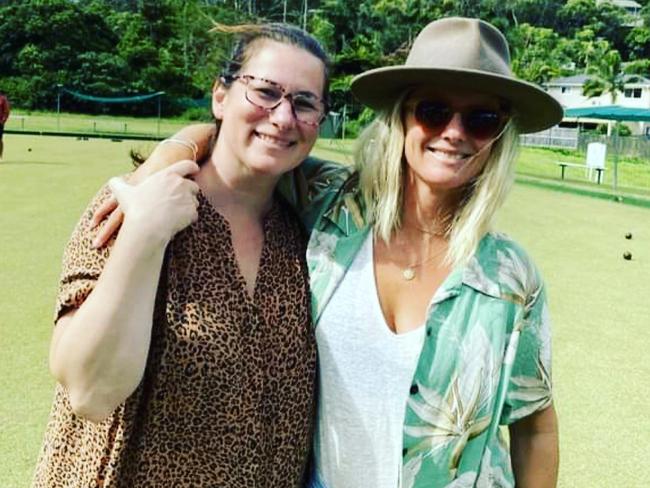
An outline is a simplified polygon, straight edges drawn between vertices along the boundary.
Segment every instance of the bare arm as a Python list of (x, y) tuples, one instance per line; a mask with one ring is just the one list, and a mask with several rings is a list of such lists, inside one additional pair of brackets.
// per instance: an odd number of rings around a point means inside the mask
[(553, 404), (545, 409), (534, 413), (514, 423), (509, 427), (510, 437), (510, 450), (517, 488), (554, 488), (557, 484), (559, 461), (558, 426), (556, 413)]
[[(148, 176), (169, 166), (178, 161), (186, 159), (194, 159), (193, 151), (188, 147), (182, 144), (171, 144), (158, 144), (142, 166), (135, 171), (132, 182), (137, 183), (141, 182)], [(199, 162), (208, 156), (212, 139), (215, 133), (215, 128), (214, 124), (194, 124), (183, 128), (172, 136), (170, 139), (175, 139), (183, 141), (191, 141), (195, 143), (197, 148), (196, 161)]]
[(123, 229), (115, 243), (110, 256), (92, 292), (79, 308), (61, 317), (55, 328), (50, 349), (50, 368), (57, 380), (66, 387), (73, 410), (78, 414), (93, 421), (101, 421), (134, 391), (143, 376), (149, 348), (154, 304), (165, 247), (174, 234), (196, 219), (196, 184), (182, 177), (199, 169), (193, 162), (183, 162), (137, 186), (113, 190), (124, 207), (126, 215)]

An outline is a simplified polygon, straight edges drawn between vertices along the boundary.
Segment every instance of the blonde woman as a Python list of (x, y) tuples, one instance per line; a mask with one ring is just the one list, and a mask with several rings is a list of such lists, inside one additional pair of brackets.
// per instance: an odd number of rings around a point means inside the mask
[[(508, 237), (490, 230), (492, 218), (511, 188), (518, 133), (540, 131), (561, 121), (562, 107), (538, 87), (515, 78), (510, 70), (508, 46), (500, 31), (479, 19), (449, 18), (432, 22), (419, 33), (404, 65), (384, 67), (356, 76), (351, 87), (358, 99), (377, 111), (377, 118), (359, 138), (353, 170), (310, 158), (280, 186), (298, 210), (311, 236), (307, 250), (314, 321), (319, 354), (319, 406), (314, 448), (314, 467), (311, 488), (378, 487), (554, 487), (558, 468), (557, 422), (551, 395), (549, 318), (544, 286), (528, 255)], [(187, 155), (182, 146), (158, 148), (147, 166), (149, 172)], [(210, 131), (196, 126), (177, 135), (205, 147)], [(503, 424), (510, 430), (509, 450), (500, 430)], [(111, 218), (106, 233), (119, 221), (119, 211)]]

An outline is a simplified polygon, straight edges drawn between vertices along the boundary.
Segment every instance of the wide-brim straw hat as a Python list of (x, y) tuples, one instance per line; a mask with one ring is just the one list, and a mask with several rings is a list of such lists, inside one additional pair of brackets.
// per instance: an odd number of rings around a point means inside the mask
[(564, 110), (555, 99), (536, 85), (516, 78), (510, 67), (510, 55), (507, 41), (501, 32), (489, 23), (478, 19), (451, 17), (431, 22), (420, 33), (415, 40), (404, 64), (373, 69), (360, 74), (353, 79), (351, 87), (353, 93), (364, 104), (377, 110), (390, 108), (401, 93), (410, 88), (425, 86), (454, 90), (459, 89), (493, 95), (508, 102), (515, 122), (521, 133), (539, 132), (561, 122)]

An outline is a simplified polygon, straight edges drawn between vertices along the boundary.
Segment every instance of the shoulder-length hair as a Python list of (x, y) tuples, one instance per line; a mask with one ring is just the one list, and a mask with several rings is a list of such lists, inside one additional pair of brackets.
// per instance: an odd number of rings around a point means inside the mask
[[(373, 225), (375, 235), (387, 242), (402, 223), (406, 167), (404, 156), (404, 142), (403, 105), (407, 95), (405, 92), (396, 102), (391, 109), (380, 112), (372, 123), (366, 127), (358, 139), (355, 151), (355, 166), (360, 178), (360, 187), (366, 206), (368, 219)], [(518, 132), (514, 124), (508, 123), (498, 139), (493, 143), (488, 157), (481, 172), (466, 185), (459, 205), (453, 210), (445, 233), (450, 242), (445, 261), (452, 265), (463, 265), (472, 257), (482, 237), (490, 230), (493, 217), (504, 201), (512, 185), (514, 177), (514, 164), (518, 151)]]

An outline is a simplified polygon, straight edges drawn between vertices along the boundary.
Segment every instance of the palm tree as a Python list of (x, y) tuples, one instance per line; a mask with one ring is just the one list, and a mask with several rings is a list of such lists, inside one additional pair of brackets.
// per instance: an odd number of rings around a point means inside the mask
[(607, 52), (588, 68), (587, 73), (590, 76), (583, 86), (583, 93), (586, 97), (591, 98), (597, 97), (603, 94), (609, 94), (611, 98), (611, 103), (615, 104), (619, 93), (623, 91), (625, 83), (629, 80), (622, 70), (622, 60), (619, 52), (613, 49)]
[[(615, 104), (619, 93), (623, 92), (626, 83), (633, 83), (639, 81), (642, 77), (635, 75), (629, 75), (624, 73), (622, 67), (622, 60), (618, 51), (613, 49), (609, 51), (596, 62), (587, 72), (591, 77), (587, 80), (583, 86), (583, 94), (589, 98), (600, 96), (603, 94), (610, 94), (612, 106)], [(614, 134), (614, 190), (616, 191), (618, 179), (618, 158), (617, 141), (618, 126)], [(608, 125), (608, 130), (607, 135), (610, 136), (612, 132), (611, 121)]]

